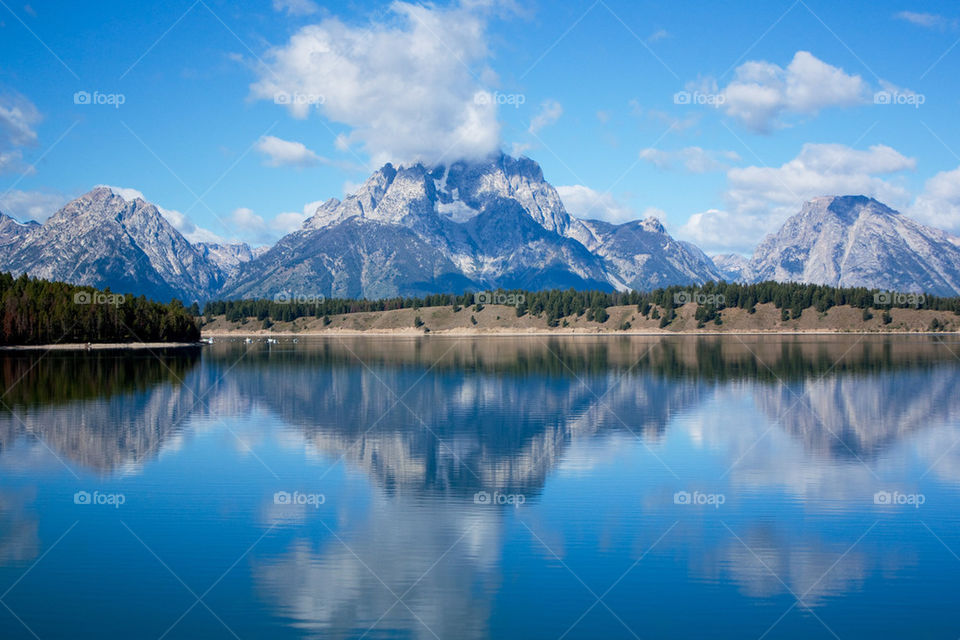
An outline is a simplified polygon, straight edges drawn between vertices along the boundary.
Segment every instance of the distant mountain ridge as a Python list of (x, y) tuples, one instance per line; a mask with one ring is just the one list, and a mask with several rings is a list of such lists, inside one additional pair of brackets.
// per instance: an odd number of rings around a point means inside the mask
[(925, 226), (873, 199), (863, 196), (823, 196), (805, 203), (800, 212), (788, 219), (777, 232), (764, 239), (749, 260), (736, 256), (718, 256), (714, 260), (730, 279), (745, 282), (773, 280), (930, 293), (947, 296), (960, 294), (960, 249), (958, 239), (941, 230)]
[(254, 249), (245, 244), (189, 243), (163, 216), (157, 207), (139, 198), (127, 200), (103, 186), (73, 200), (43, 223), (21, 223), (0, 212), (0, 270), (145, 295), (162, 300), (177, 297), (186, 301), (246, 297), (273, 297), (281, 294), (363, 298), (422, 295), (494, 288), (639, 290), (725, 279), (746, 282), (777, 280), (924, 291), (946, 295), (960, 294), (960, 241), (939, 230), (928, 228), (863, 195), (815, 198), (758, 246), (752, 259), (732, 255), (710, 258), (696, 246), (673, 238), (655, 217), (618, 224), (572, 217), (536, 162), (500, 154), (479, 162), (459, 162), (437, 167), (383, 165), (350, 196), (325, 201), (303, 225), (271, 246)]

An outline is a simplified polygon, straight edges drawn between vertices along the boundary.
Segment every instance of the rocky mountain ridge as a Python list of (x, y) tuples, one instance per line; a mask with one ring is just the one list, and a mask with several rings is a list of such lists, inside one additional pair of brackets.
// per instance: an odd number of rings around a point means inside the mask
[(271, 246), (254, 249), (245, 244), (189, 243), (164, 217), (157, 207), (139, 198), (128, 200), (103, 186), (73, 200), (43, 223), (21, 223), (0, 213), (0, 270), (100, 287), (162, 299), (204, 300), (216, 298), (273, 297), (278, 294), (376, 298), (499, 288), (652, 289), (673, 284), (688, 285), (723, 279), (747, 282), (778, 280), (930, 292), (945, 295), (960, 294), (960, 239), (924, 226), (863, 195), (816, 198), (759, 245), (752, 259), (733, 255), (710, 258), (694, 245), (674, 239), (655, 217), (618, 224), (572, 217), (535, 161), (500, 154), (479, 162), (432, 167), (384, 165), (347, 198), (326, 200), (300, 228)]

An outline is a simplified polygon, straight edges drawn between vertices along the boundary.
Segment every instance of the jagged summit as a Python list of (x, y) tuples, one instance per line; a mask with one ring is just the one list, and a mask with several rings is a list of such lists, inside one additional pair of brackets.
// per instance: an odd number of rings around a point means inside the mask
[(286, 237), (263, 256), (244, 265), (224, 290), (230, 296), (266, 295), (275, 289), (319, 287), (325, 295), (356, 296), (419, 294), (458, 288), (519, 287), (537, 289), (550, 287), (649, 288), (671, 283), (688, 283), (720, 278), (720, 273), (702, 252), (670, 237), (656, 218), (619, 225), (598, 221), (582, 221), (569, 215), (555, 188), (545, 180), (540, 166), (532, 160), (499, 154), (477, 162), (457, 162), (439, 166), (385, 164), (343, 201), (333, 198), (322, 204), (297, 232)]

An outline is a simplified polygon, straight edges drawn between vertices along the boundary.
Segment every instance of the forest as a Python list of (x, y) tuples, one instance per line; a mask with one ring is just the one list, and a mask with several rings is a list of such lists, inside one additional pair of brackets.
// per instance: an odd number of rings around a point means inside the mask
[(181, 342), (197, 342), (201, 336), (195, 316), (176, 299), (165, 305), (140, 296), (136, 297), (88, 287), (2, 273), (0, 277), (0, 346), (81, 343)]

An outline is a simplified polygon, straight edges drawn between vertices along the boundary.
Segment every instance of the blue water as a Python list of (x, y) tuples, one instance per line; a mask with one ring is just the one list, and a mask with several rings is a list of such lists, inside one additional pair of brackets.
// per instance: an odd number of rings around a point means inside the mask
[(956, 589), (960, 565), (960, 344), (954, 337), (727, 337), (719, 338), (538, 338), (299, 339), (268, 343), (223, 342), (189, 352), (0, 353), (0, 614), (1, 638), (866, 638), (957, 638), (960, 634)]

